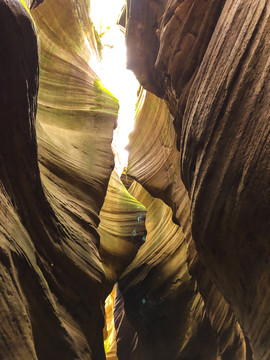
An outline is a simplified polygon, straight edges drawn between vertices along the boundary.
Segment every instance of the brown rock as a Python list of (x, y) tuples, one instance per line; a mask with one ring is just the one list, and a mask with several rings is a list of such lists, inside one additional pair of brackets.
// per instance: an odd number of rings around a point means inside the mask
[[(269, 23), (270, 5), (268, 1), (228, 1), (207, 2), (167, 1), (161, 18), (159, 9), (151, 15), (159, 20), (155, 30), (139, 9), (141, 2), (131, 1), (129, 9), (130, 30), (137, 34), (140, 28), (140, 38), (155, 37), (157, 28), (160, 41), (155, 47), (156, 59), (148, 60), (149, 47), (141, 45), (140, 60), (132, 67), (143, 85), (153, 92), (165, 98), (173, 115), (178, 140), (177, 147), (180, 152), (181, 178), (188, 192), (190, 200), (192, 234), (200, 259), (237, 318), (250, 342), (254, 358), (260, 360), (269, 358), (269, 302), (269, 232), (269, 61)], [(130, 57), (136, 47), (131, 36), (128, 42)], [(152, 2), (147, 0), (143, 7), (150, 9)], [(155, 82), (145, 80), (150, 78), (155, 73)], [(167, 198), (162, 191), (161, 198)]]
[(89, 10), (85, 3), (74, 9), (71, 2), (63, 4), (48, 1), (33, 14), (40, 36), (40, 91), (38, 117), (38, 153), (35, 126), (39, 67), (37, 41), (34, 25), (27, 10), (18, 1), (10, 2), (2, 0), (0, 4), (0, 42), (1, 46), (0, 67), (0, 114), (0, 183), (1, 215), (0, 246), (1, 268), (0, 356), (2, 360), (15, 359), (64, 360), (73, 359), (105, 359), (102, 333), (103, 325), (102, 286), (105, 276), (98, 250), (99, 238), (97, 231), (98, 215), (103, 203), (113, 163), (111, 143), (118, 106), (116, 102), (100, 85), (96, 76), (89, 66), (89, 52), (85, 43), (85, 36), (94, 48), (95, 40), (88, 14)]

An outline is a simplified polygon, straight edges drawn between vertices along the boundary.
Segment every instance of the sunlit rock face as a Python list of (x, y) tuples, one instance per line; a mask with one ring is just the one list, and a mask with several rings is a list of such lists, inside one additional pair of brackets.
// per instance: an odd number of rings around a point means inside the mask
[[(118, 352), (120, 360), (127, 358), (126, 348), (130, 348), (130, 359), (175, 359), (186, 356), (190, 358), (211, 359), (216, 359), (217, 349), (217, 344), (208, 319), (205, 315), (204, 303), (197, 289), (197, 284), (189, 275), (187, 263), (187, 244), (183, 233), (180, 227), (172, 223), (172, 210), (160, 200), (152, 197), (138, 184), (134, 182), (129, 190), (137, 199), (145, 205), (147, 210), (146, 227), (147, 231), (146, 242), (140, 249), (132, 264), (126, 269), (119, 282), (119, 286), (124, 299), (126, 316), (136, 331), (137, 340), (136, 345), (132, 347), (132, 341), (118, 341)], [(117, 330), (118, 338), (127, 331), (123, 321)]]
[[(144, 194), (146, 190), (134, 191), (132, 186), (130, 190), (135, 197), (143, 203), (148, 199), (146, 226), (152, 224), (146, 238), (146, 243), (140, 250), (134, 261), (125, 272), (120, 282), (120, 287), (125, 302), (126, 314), (133, 328), (138, 331), (137, 347), (135, 353), (138, 358), (152, 358), (167, 359), (168, 349), (170, 343), (170, 357), (175, 360), (179, 357), (194, 358), (209, 358), (218, 359), (218, 355), (225, 359), (246, 359), (245, 342), (243, 333), (228, 305), (210, 277), (208, 272), (199, 259), (191, 234), (190, 211), (190, 201), (186, 190), (180, 178), (179, 162), (180, 154), (176, 148), (176, 135), (173, 127), (172, 118), (164, 101), (145, 91), (140, 94), (135, 125), (135, 129), (130, 137), (130, 153), (128, 171), (129, 175), (136, 179), (155, 196), (164, 200), (173, 210), (174, 215), (167, 210), (167, 217), (164, 218), (164, 204), (159, 200), (153, 198), (150, 202), (151, 196)], [(169, 316), (159, 317), (158, 323), (161, 330), (156, 332), (157, 327), (151, 327), (151, 341), (147, 340), (147, 336), (140, 334), (146, 323), (152, 324), (154, 315), (151, 311), (159, 307)], [(137, 306), (135, 300), (131, 301), (131, 294), (147, 298), (147, 287), (144, 283), (151, 284), (151, 308), (144, 312)], [(180, 242), (186, 251), (175, 254), (177, 261), (173, 261), (163, 256), (163, 248), (173, 249)], [(121, 341), (123, 330), (119, 326), (119, 352), (123, 351), (124, 341)], [(143, 264), (147, 263), (147, 270), (138, 266), (141, 255)], [(181, 260), (185, 263), (186, 271), (179, 271)], [(190, 322), (188, 314), (192, 314), (192, 327), (186, 328)], [(163, 329), (170, 333), (170, 340), (165, 341), (166, 336)], [(171, 272), (177, 273), (177, 281), (172, 280)], [(174, 228), (178, 228), (178, 235), (171, 237)], [(153, 243), (160, 246), (159, 250), (153, 251)], [(159, 282), (153, 279), (162, 279), (164, 286), (159, 286)], [(181, 224), (181, 228), (173, 223), (171, 219), (172, 215), (176, 223)], [(171, 288), (170, 294), (166, 297), (166, 287)], [(173, 321), (169, 319), (170, 312), (174, 314)], [(189, 288), (186, 284), (187, 275), (189, 279)], [(156, 262), (156, 254), (161, 254)]]
[[(190, 272), (197, 279), (202, 294), (206, 299), (206, 287), (199, 270), (206, 269), (212, 284), (224, 299), (224, 306), (230, 307), (251, 344), (254, 360), (268, 359), (270, 355), (269, 331), (270, 299), (269, 275), (270, 271), (269, 258), (270, 254), (269, 239), (269, 87), (269, 25), (270, 5), (269, 1), (176, 1), (131, 1), (128, 8), (127, 39), (129, 58), (128, 64), (145, 88), (166, 100), (172, 115), (177, 138), (175, 147), (179, 150), (178, 169), (173, 179), (181, 177), (181, 183), (176, 180), (177, 184), (184, 184), (186, 190), (182, 190), (188, 197), (191, 229), (196, 248), (190, 242)], [(168, 195), (178, 185), (166, 189), (159, 177), (157, 181), (161, 183), (159, 197), (165, 199), (173, 209), (176, 218), (182, 226), (181, 214), (185, 205), (175, 205)], [(148, 171), (155, 173), (162, 156), (157, 153), (151, 160), (152, 170), (147, 168), (148, 160), (144, 163)], [(157, 195), (157, 183), (152, 186), (144, 178), (143, 183), (152, 194)], [(146, 174), (141, 163), (140, 171), (135, 176), (138, 180)], [(198, 252), (200, 265), (196, 265), (194, 250)], [(226, 358), (238, 359), (237, 354)], [(153, 47), (150, 53), (156, 56), (149, 56), (149, 47)], [(130, 172), (134, 171), (134, 165), (130, 165)], [(173, 167), (168, 167), (169, 174)]]
[[(128, 66), (133, 69), (146, 91), (141, 89), (138, 100), (135, 129), (130, 138), (128, 174), (136, 180), (127, 191), (115, 173), (111, 145), (119, 104), (103, 87), (92, 68), (99, 58), (100, 44), (89, 17), (90, 1), (57, 0), (0, 0), (0, 316), (0, 359), (7, 360), (91, 360), (114, 359), (153, 360), (268, 360), (270, 355), (269, 242), (269, 120), (269, 25), (270, 5), (268, 0), (168, 1), (128, 0), (127, 21)], [(118, 280), (113, 320), (114, 292), (109, 297), (110, 302), (104, 328), (104, 300)]]
[(113, 171), (110, 180), (105, 201), (100, 214), (100, 223), (98, 230), (100, 237), (100, 243), (99, 250), (106, 277), (106, 282), (104, 285), (104, 300), (110, 293), (114, 285), (119, 279), (123, 272), (135, 257), (139, 248), (145, 241), (146, 236), (145, 225), (146, 208), (130, 194), (122, 183), (116, 171)]
[[(101, 86), (89, 63), (92, 57), (97, 57), (97, 46), (92, 25), (89, 19), (89, 2), (83, 1), (78, 4), (72, 1), (47, 1), (32, 13), (33, 21), (25, 2), (0, 0), (0, 42), (1, 46), (0, 67), (0, 121), (0, 186), (1, 216), (0, 239), (0, 299), (1, 303), (0, 320), (0, 358), (4, 360), (25, 359), (53, 360), (70, 359), (105, 359), (103, 340), (103, 311), (102, 298), (105, 275), (99, 254), (98, 215), (103, 203), (114, 162), (111, 145), (118, 107), (117, 101)], [(39, 91), (37, 122), (36, 118), (38, 83)], [(37, 42), (36, 29), (39, 37), (39, 57)], [(37, 146), (35, 125), (37, 127), (38, 151)]]
[[(117, 343), (119, 339), (119, 331), (116, 331), (115, 322), (117, 316), (114, 315), (115, 299), (115, 289), (113, 287), (126, 269), (134, 259), (139, 249), (144, 243), (146, 239), (146, 229), (145, 225), (146, 207), (131, 195), (121, 181), (115, 168), (111, 175), (104, 204), (100, 213), (100, 223), (98, 228), (98, 232), (100, 236), (100, 242), (99, 251), (102, 263), (105, 273), (105, 282), (103, 283), (102, 302), (106, 299), (105, 304), (105, 324), (103, 332), (104, 336), (104, 343), (106, 355), (106, 359), (117, 360), (122, 358), (118, 356)], [(132, 341), (126, 343), (126, 353), (131, 354)], [(116, 309), (120, 311), (118, 304)], [(116, 342), (116, 334), (118, 334), (118, 338)], [(119, 290), (117, 293), (120, 296)], [(122, 307), (124, 302), (121, 302)]]

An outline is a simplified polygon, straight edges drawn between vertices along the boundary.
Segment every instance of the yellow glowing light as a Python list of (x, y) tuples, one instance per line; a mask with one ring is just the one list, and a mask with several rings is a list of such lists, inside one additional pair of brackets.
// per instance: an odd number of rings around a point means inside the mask
[(105, 301), (105, 316), (104, 341), (104, 345), (105, 351), (108, 356), (112, 354), (116, 353), (116, 333), (114, 323), (114, 315), (115, 293), (115, 286), (112, 291)]
[(125, 4), (125, 0), (92, 0), (90, 16), (98, 33), (99, 33), (103, 47), (102, 55), (102, 59), (100, 63), (95, 63), (91, 62), (91, 66), (100, 78), (106, 88), (118, 99), (119, 103), (118, 126), (114, 133), (113, 144), (113, 149), (115, 153), (115, 167), (119, 175), (122, 173), (124, 167), (127, 166), (128, 157), (128, 153), (125, 149), (128, 143), (128, 137), (134, 126), (135, 108), (135, 104), (137, 100), (137, 92), (139, 85), (133, 73), (126, 69), (126, 51), (124, 31), (116, 22), (122, 8)]
[(122, 9), (125, 4), (125, 0), (91, 0), (90, 9), (90, 16), (93, 22), (96, 29), (100, 35), (105, 31), (105, 29), (116, 23), (118, 17)]

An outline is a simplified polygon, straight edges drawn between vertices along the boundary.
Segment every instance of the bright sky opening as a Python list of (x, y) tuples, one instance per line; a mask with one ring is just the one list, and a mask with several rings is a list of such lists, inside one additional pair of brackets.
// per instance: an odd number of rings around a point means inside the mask
[(95, 66), (94, 70), (100, 78), (105, 87), (118, 99), (119, 103), (118, 126), (114, 132), (113, 143), (113, 149), (115, 153), (115, 168), (120, 177), (123, 170), (127, 165), (128, 159), (128, 152), (125, 148), (130, 140), (128, 138), (134, 126), (135, 110), (135, 106), (137, 99), (137, 91), (140, 85), (131, 71), (126, 69), (126, 50), (124, 29), (116, 23), (122, 8), (125, 4), (125, 0), (91, 0), (91, 7), (90, 16), (99, 35), (103, 46), (102, 59), (98, 67)]

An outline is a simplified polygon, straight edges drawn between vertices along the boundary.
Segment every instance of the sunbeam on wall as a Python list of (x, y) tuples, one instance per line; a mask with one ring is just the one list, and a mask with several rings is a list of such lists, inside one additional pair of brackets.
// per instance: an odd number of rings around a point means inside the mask
[(135, 108), (135, 104), (137, 100), (137, 92), (139, 85), (133, 73), (126, 69), (126, 58), (125, 31), (121, 26), (116, 24), (121, 10), (125, 4), (125, 0), (92, 0), (91, 5), (90, 16), (100, 37), (103, 48), (102, 53), (102, 58), (101, 62), (90, 65), (94, 69), (104, 85), (119, 101), (118, 127), (114, 130), (113, 147), (115, 155), (115, 168), (119, 175), (127, 165), (128, 157), (128, 153), (125, 149), (128, 143), (128, 137), (134, 126)]
[[(135, 105), (137, 101), (137, 93), (139, 84), (133, 73), (126, 68), (126, 58), (125, 29), (117, 24), (117, 20), (125, 3), (125, 0), (91, 0), (90, 17), (100, 38), (102, 46), (102, 57), (101, 61), (95, 61), (95, 55), (90, 60), (90, 66), (97, 74), (105, 87), (117, 98), (119, 102), (118, 125), (114, 132), (112, 147), (115, 155), (115, 169), (120, 177), (128, 161), (128, 151), (124, 149), (128, 144), (129, 140), (128, 138), (134, 126), (135, 110)], [(114, 289), (105, 302), (105, 309), (104, 346), (107, 359), (114, 358), (116, 352), (115, 343), (115, 332), (113, 311), (114, 305)], [(91, 48), (86, 39), (86, 44), (91, 52)]]

